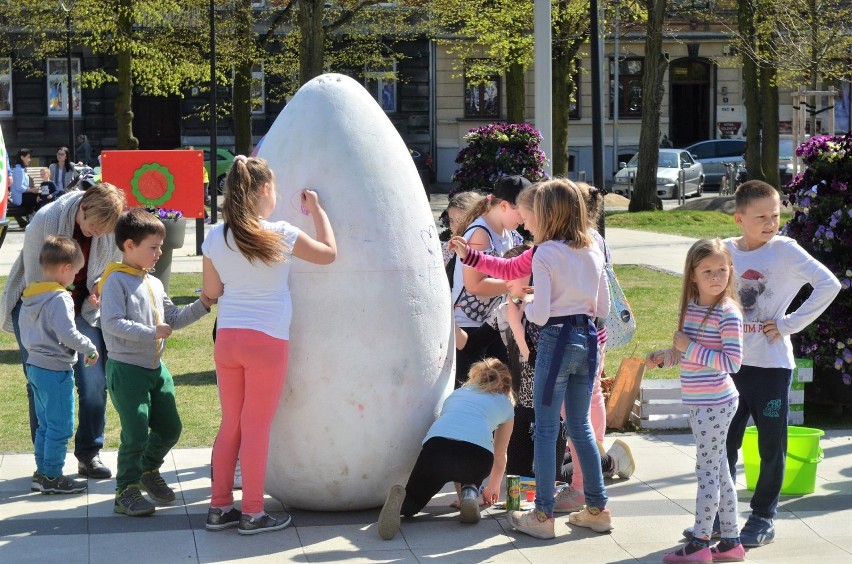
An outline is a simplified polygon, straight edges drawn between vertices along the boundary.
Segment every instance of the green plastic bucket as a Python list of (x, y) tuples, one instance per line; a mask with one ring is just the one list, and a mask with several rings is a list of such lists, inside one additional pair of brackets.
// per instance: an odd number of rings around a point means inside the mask
[[(819, 445), (820, 437), (824, 435), (824, 430), (802, 427), (788, 426), (788, 444), (784, 478), (781, 490), (781, 494), (796, 495), (813, 493), (815, 489), (817, 465), (825, 456)], [(758, 433), (756, 427), (752, 426), (746, 429), (742, 446), (747, 489), (754, 491), (760, 472), (760, 457), (758, 449)]]

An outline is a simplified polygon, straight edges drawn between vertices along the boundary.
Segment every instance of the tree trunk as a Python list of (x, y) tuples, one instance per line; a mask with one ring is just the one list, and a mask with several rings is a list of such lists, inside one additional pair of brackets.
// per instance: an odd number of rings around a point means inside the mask
[(761, 153), (761, 159), (766, 182), (780, 189), (779, 152), (779, 113), (777, 75), (777, 69), (764, 64), (760, 72), (760, 90), (762, 94), (763, 106), (762, 110), (763, 118)]
[(512, 63), (506, 70), (506, 88), (507, 114), (507, 122), (511, 124), (525, 124), (525, 77), (526, 69), (520, 63)]
[(569, 172), (568, 145), (568, 135), (570, 104), (570, 97), (574, 87), (573, 78), (573, 61), (575, 53), (569, 54), (561, 51), (554, 53), (552, 68), (552, 97), (553, 127), (552, 168), (554, 177), (562, 176), (567, 177)]
[(761, 132), (763, 125), (763, 121), (757, 64), (754, 58), (758, 56), (755, 38), (755, 29), (753, 8), (749, 0), (738, 0), (738, 25), (743, 44), (740, 51), (742, 60), (743, 70), (744, 105), (746, 113), (746, 140), (745, 163), (749, 179), (764, 180), (765, 176), (763, 171), (761, 155)]
[[(249, 155), (252, 149), (252, 117), (251, 112), (252, 104), (251, 93), (252, 69), (251, 50), (246, 50), (240, 53), (241, 56), (234, 69), (233, 100), (233, 111), (235, 142), (236, 154)], [(237, 32), (241, 43), (245, 45), (252, 45), (254, 41), (253, 25), (253, 18), (251, 0), (241, 0), (234, 13), (237, 20)]]
[(118, 142), (118, 148), (128, 150), (138, 149), (139, 145), (138, 139), (134, 137), (132, 127), (133, 123), (132, 98), (133, 81), (132, 74), (132, 56), (131, 49), (133, 18), (132, 8), (133, 0), (120, 0), (118, 4), (118, 33), (120, 37), (119, 44), (116, 55), (117, 63), (117, 91), (115, 103), (115, 114)]
[[(665, 14), (666, 0), (649, 0), (647, 4), (648, 10), (647, 34), (645, 44), (645, 66), (642, 79), (642, 112), (639, 145), (639, 155), (635, 188), (629, 206), (629, 212), (654, 210), (657, 206), (656, 179), (659, 158), (660, 112), (664, 90), (663, 79), (668, 62), (662, 50), (662, 30)], [(617, 84), (614, 91), (618, 93)]]
[(300, 71), (299, 79), (301, 86), (313, 78), (322, 74), (324, 66), (325, 32), (323, 24), (325, 5), (325, 0), (299, 0), (298, 22), (301, 36), (299, 57)]

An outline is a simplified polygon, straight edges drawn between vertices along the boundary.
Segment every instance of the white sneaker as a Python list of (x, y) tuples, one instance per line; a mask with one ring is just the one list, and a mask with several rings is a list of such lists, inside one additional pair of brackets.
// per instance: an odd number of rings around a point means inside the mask
[(391, 540), (396, 534), (400, 527), (400, 513), (401, 507), (406, 495), (405, 487), (401, 485), (394, 485), (390, 490), (380, 514), (378, 522), (378, 532), (380, 537), (385, 540)]
[(569, 516), (569, 524), (589, 528), (594, 531), (600, 533), (606, 532), (614, 528), (612, 524), (611, 515), (609, 509), (598, 510), (597, 514), (591, 513), (587, 507), (583, 511), (574, 513)]
[(242, 480), (241, 467), (238, 459), (235, 468), (233, 489), (242, 490)]
[(569, 486), (562, 489), (555, 495), (553, 513), (571, 513), (581, 511), (585, 506), (585, 500), (583, 492)]
[(549, 517), (542, 511), (536, 509), (528, 511), (511, 511), (508, 517), (509, 524), (518, 531), (540, 539), (551, 539), (555, 538), (555, 521), (553, 517)]
[(607, 473), (609, 477), (616, 475), (623, 479), (629, 478), (635, 471), (635, 463), (630, 448), (625, 442), (620, 439), (616, 439), (607, 454), (611, 458), (613, 466), (612, 471)]
[(462, 498), (460, 504), (460, 516), (459, 518), (462, 523), (476, 523), (480, 521), (481, 517), (479, 502), (479, 494), (478, 489), (474, 486), (464, 486), (462, 489)]

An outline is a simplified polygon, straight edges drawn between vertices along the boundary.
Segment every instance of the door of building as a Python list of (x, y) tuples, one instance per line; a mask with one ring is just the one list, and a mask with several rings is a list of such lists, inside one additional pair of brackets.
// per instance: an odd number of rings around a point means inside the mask
[(139, 141), (139, 148), (147, 150), (164, 149), (174, 149), (180, 147), (180, 98), (176, 96), (166, 97), (139, 95), (133, 94), (133, 129), (134, 135)]
[(670, 67), (670, 123), (669, 138), (675, 147), (684, 147), (696, 142), (711, 138), (712, 105), (711, 90), (712, 78), (711, 73), (713, 66), (708, 62), (687, 59), (673, 62)]

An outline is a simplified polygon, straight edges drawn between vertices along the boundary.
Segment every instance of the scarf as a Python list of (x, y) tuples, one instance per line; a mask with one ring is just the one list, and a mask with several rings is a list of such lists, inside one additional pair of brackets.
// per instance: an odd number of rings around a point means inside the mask
[(50, 292), (64, 292), (68, 291), (67, 289), (56, 282), (50, 281), (46, 281), (42, 282), (34, 282), (28, 285), (23, 292), (23, 297), (29, 297)]
[(133, 267), (122, 262), (111, 262), (106, 268), (101, 279), (99, 280), (98, 285), (99, 294), (102, 293), (104, 284), (110, 275), (115, 272), (123, 272), (134, 276), (145, 277), (146, 271)]
[[(20, 299), (26, 284), (27, 274), (31, 279), (40, 277), (40, 268), (38, 259), (44, 240), (51, 235), (73, 237), (76, 216), (84, 191), (72, 191), (52, 203), (40, 209), (26, 228), (23, 250), (12, 266), (0, 300), (0, 319), (4, 331), (13, 332), (11, 312)], [(120, 259), (120, 252), (115, 244), (114, 234), (109, 234), (92, 238), (88, 261), (86, 285), (91, 293), (109, 262)], [(91, 326), (99, 326), (99, 310), (87, 300), (83, 304), (81, 314)], [(33, 269), (28, 274), (25, 269)]]

